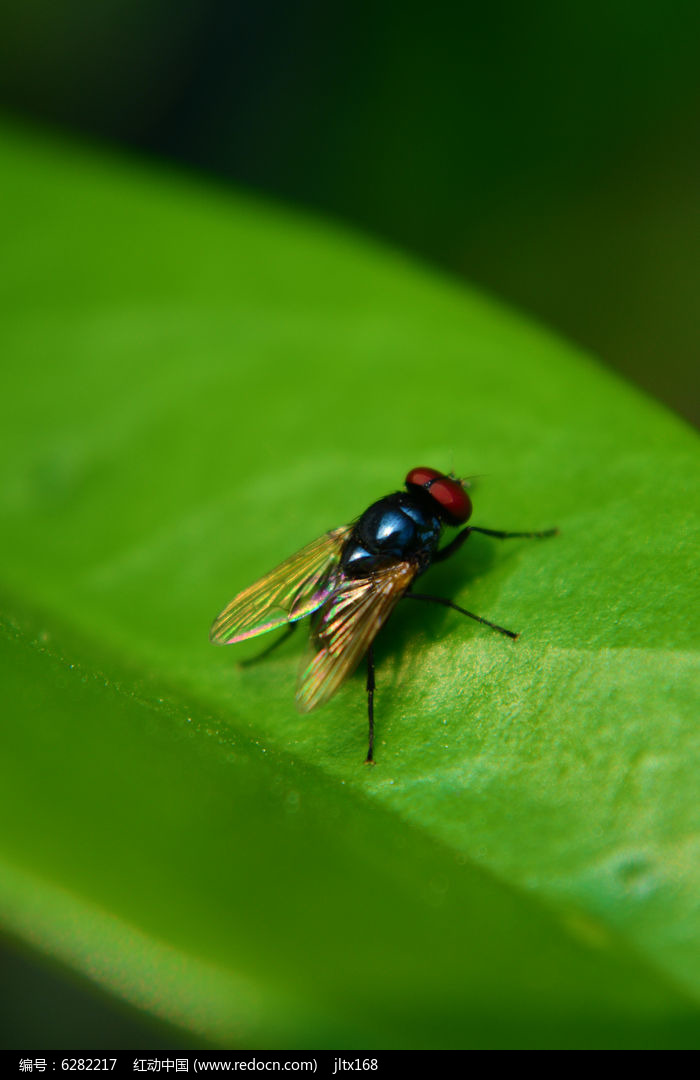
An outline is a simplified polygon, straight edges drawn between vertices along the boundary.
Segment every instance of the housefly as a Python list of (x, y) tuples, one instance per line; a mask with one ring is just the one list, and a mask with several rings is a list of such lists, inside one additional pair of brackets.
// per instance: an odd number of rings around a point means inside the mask
[[(467, 525), (472, 513), (472, 503), (463, 481), (428, 467), (411, 468), (405, 480), (406, 491), (395, 492), (375, 502), (351, 524), (331, 530), (296, 553), (238, 595), (221, 612), (212, 626), (210, 637), (213, 644), (233, 644), (284, 626), (288, 630), (255, 660), (271, 652), (306, 616), (313, 615), (311, 626), (312, 657), (300, 669), (296, 697), (298, 710), (305, 713), (328, 701), (366, 655), (369, 735), (366, 763), (373, 763), (375, 667), (372, 642), (400, 599), (427, 601), (449, 607), (513, 639), (519, 635), (464, 609), (448, 599), (413, 591), (414, 582), (431, 566), (455, 554), (473, 531), (498, 539), (519, 538), (544, 538), (556, 534), (556, 528), (540, 532), (508, 532)], [(464, 527), (443, 548), (438, 547), (444, 527)]]

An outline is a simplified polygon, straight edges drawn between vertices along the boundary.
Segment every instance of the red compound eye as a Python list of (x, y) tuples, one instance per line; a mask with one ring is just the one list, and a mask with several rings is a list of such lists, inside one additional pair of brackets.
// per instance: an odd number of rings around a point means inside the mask
[(458, 524), (466, 522), (472, 514), (472, 506), (470, 498), (459, 481), (443, 474), (437, 470), (427, 467), (416, 467), (409, 472), (406, 478), (406, 485), (422, 487), (439, 503), (441, 516), (450, 524)]
[(439, 503), (443, 513), (448, 522), (458, 524), (466, 522), (472, 514), (471, 500), (459, 481), (446, 477), (440, 477), (430, 484), (428, 489), (431, 496)]
[(410, 470), (405, 481), (406, 485), (424, 486), (431, 482), (443, 476), (443, 474), (437, 470), (427, 467), (417, 467)]

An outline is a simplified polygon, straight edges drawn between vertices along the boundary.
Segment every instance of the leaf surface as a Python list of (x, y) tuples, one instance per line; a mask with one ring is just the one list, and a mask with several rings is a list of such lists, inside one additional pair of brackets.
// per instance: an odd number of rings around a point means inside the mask
[[(563, 342), (480, 296), (368, 241), (244, 196), (6, 127), (0, 145), (4, 225), (0, 490), (4, 751), (0, 760), (0, 913), (9, 931), (161, 1018), (223, 1045), (296, 1047), (696, 1045), (698, 1026), (697, 642), (699, 604), (691, 586), (699, 523), (689, 493), (697, 483), (697, 439), (681, 422)], [(561, 528), (555, 540), (500, 542), (473, 535), (457, 557), (428, 572), (425, 587), (522, 634), (512, 643), (445, 609), (401, 604), (377, 643), (376, 768), (364, 768), (366, 705), (361, 672), (321, 709), (303, 717), (294, 710), (294, 681), (304, 642), (286, 644), (261, 665), (238, 668), (261, 642), (214, 650), (207, 639), (211, 620), (230, 598), (323, 531), (346, 524), (420, 463), (473, 476), (474, 524), (507, 529)]]

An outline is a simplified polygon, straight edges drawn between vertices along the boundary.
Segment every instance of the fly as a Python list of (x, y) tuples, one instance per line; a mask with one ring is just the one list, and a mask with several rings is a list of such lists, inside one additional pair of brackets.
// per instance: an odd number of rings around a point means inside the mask
[[(444, 605), (515, 640), (518, 634), (464, 609), (449, 599), (413, 591), (414, 582), (434, 563), (441, 562), (455, 554), (473, 531), (498, 539), (550, 537), (558, 532), (555, 528), (539, 532), (508, 532), (466, 525), (472, 514), (472, 503), (463, 481), (430, 468), (418, 467), (410, 470), (405, 481), (406, 491), (393, 493), (372, 504), (354, 523), (326, 532), (234, 598), (217, 617), (210, 632), (211, 641), (219, 645), (236, 643), (284, 626), (288, 630), (254, 660), (271, 653), (296, 627), (300, 619), (313, 615), (311, 626), (312, 659), (301, 667), (295, 701), (300, 711), (305, 713), (328, 701), (366, 655), (367, 663), (367, 700), (369, 729), (367, 763), (374, 762), (374, 694), (375, 688), (374, 639), (401, 598)], [(438, 547), (444, 527), (464, 527), (443, 548)]]

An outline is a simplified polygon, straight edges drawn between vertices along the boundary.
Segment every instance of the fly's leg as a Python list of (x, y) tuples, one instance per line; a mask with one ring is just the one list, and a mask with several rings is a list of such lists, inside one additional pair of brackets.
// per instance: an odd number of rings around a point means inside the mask
[(374, 701), (375, 679), (375, 668), (373, 651), (373, 647), (371, 644), (367, 652), (367, 680), (366, 687), (367, 691), (369, 735), (368, 736), (368, 751), (365, 764), (374, 764), (373, 752), (374, 742)]
[(404, 598), (425, 601), (439, 604), (453, 609), (464, 615), (469, 617), (476, 621), (513, 639), (519, 637), (518, 633), (504, 628), (461, 607), (448, 599), (427, 594), (423, 594), (411, 592), (404, 593)]
[(511, 532), (495, 530), (472, 526), (467, 526), (447, 545), (433, 556), (432, 562), (441, 562), (456, 553), (471, 533), (476, 532), (499, 539), (522, 538), (548, 538), (558, 534), (559, 530), (556, 528), (538, 532)]
[(478, 532), (498, 539), (521, 538), (537, 538), (535, 539), (548, 538), (559, 534), (558, 528), (554, 528), (542, 531), (532, 532), (510, 532), (498, 530), (492, 530), (484, 528), (471, 526), (471, 531)]
[(239, 662), (239, 667), (245, 667), (252, 666), (268, 656), (290, 637), (297, 627), (298, 621), (288, 623), (284, 633), (277, 638), (267, 647), (263, 651), (256, 655)]
[[(441, 562), (456, 553), (471, 533), (476, 532), (499, 539), (524, 538), (531, 538), (542, 539), (557, 535), (559, 530), (555, 528), (537, 532), (511, 532), (489, 529), (473, 526), (466, 526), (448, 545), (433, 556), (432, 562)], [(422, 600), (439, 604), (453, 609), (488, 627), (504, 634), (513, 639), (518, 638), (518, 633), (509, 630), (491, 622), (461, 607), (447, 599), (426, 594), (407, 592), (404, 598)]]

